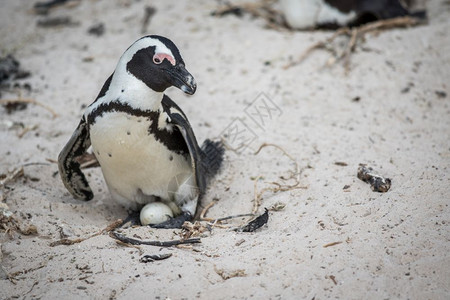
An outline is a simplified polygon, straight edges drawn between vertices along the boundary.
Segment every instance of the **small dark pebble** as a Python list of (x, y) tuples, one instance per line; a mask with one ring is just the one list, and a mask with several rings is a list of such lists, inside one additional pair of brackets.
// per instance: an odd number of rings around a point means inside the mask
[(361, 99), (361, 97), (359, 96), (357, 96), (351, 99), (353, 100), (351, 101), (355, 102), (359, 102)]
[(441, 98), (442, 99), (447, 97), (447, 93), (444, 91), (435, 91), (435, 94), (439, 97), (437, 98)]
[(24, 110), (26, 109), (28, 104), (23, 102), (12, 102), (4, 104), (3, 105), (3, 106), (6, 110), (7, 114), (12, 114), (10, 113), (17, 111)]
[(236, 6), (231, 6), (227, 9), (225, 9), (221, 11), (213, 11), (211, 14), (211, 16), (218, 16), (220, 17), (228, 15), (234, 15), (238, 17), (242, 17), (243, 15), (243, 10), (240, 8)]
[(105, 27), (104, 23), (98, 23), (93, 25), (88, 29), (88, 33), (90, 34), (98, 37), (102, 36), (105, 32)]
[(408, 93), (413, 86), (414, 88), (414, 83), (409, 82), (407, 86), (401, 90), (401, 93)]
[(77, 286), (77, 289), (84, 290), (88, 289), (86, 288), (88, 287), (81, 286)]
[(28, 77), (30, 76), (30, 72), (25, 71), (20, 68), (20, 64), (18, 60), (12, 55), (8, 55), (4, 57), (0, 57), (0, 83), (7, 80), (23, 79)]
[(365, 167), (364, 165), (360, 165), (359, 169), (358, 167), (357, 177), (361, 180), (365, 182), (370, 184), (371, 186), (372, 191), (377, 192), (383, 193), (389, 191), (389, 190), (391, 186), (391, 179), (382, 177), (382, 176), (373, 173), (373, 169), (369, 167), (369, 168)]

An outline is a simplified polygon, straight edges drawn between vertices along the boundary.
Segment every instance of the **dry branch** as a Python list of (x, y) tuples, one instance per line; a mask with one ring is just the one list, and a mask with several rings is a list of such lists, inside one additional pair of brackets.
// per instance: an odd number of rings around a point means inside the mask
[(305, 187), (299, 186), (300, 182), (300, 171), (299, 166), (297, 162), (294, 157), (293, 157), (288, 153), (281, 147), (275, 144), (263, 143), (254, 154), (255, 155), (259, 154), (262, 149), (266, 147), (274, 147), (280, 150), (287, 157), (294, 163), (294, 171), (291, 170), (291, 176), (284, 180), (289, 180), (293, 179), (295, 183), (291, 184), (286, 184), (278, 182), (267, 182), (265, 183), (273, 185), (262, 189), (258, 193), (258, 188), (257, 186), (258, 182), (262, 177), (261, 175), (256, 178), (254, 184), (254, 206), (251, 214), (256, 214), (257, 211), (261, 203), (262, 197), (265, 192), (269, 191), (273, 193), (288, 191), (296, 189), (306, 188)]
[(0, 99), (0, 104), (6, 105), (11, 104), (16, 104), (27, 103), (37, 105), (42, 107), (47, 110), (52, 114), (53, 118), (55, 118), (59, 116), (53, 109), (46, 105), (33, 99)]
[(131, 238), (129, 238), (121, 234), (114, 231), (110, 232), (110, 236), (117, 240), (119, 240), (125, 243), (135, 245), (148, 245), (162, 247), (169, 247), (184, 244), (190, 244), (201, 243), (201, 242), (200, 238), (195, 238), (183, 240), (161, 241), (147, 241)]
[(60, 245), (71, 245), (82, 242), (89, 239), (97, 236), (107, 232), (110, 232), (123, 224), (123, 220), (122, 219), (118, 219), (100, 231), (89, 236), (84, 238), (72, 239), (68, 239), (66, 238), (50, 243), (51, 248), (52, 247)]
[[(419, 25), (422, 21), (416, 18), (405, 16), (407, 17), (401, 17), (373, 22), (357, 27), (350, 29), (346, 27), (341, 28), (335, 31), (330, 37), (316, 43), (307, 48), (299, 57), (297, 60), (286, 65), (282, 68), (287, 69), (297, 65), (304, 61), (312, 52), (318, 49), (324, 49), (330, 52), (333, 56), (331, 62), (327, 64), (330, 66), (338, 61), (343, 60), (344, 68), (348, 74), (350, 63), (350, 56), (354, 51), (358, 42), (362, 41), (367, 33), (396, 28), (415, 26)], [(349, 38), (349, 41), (340, 52), (330, 45), (336, 38), (342, 36)]]

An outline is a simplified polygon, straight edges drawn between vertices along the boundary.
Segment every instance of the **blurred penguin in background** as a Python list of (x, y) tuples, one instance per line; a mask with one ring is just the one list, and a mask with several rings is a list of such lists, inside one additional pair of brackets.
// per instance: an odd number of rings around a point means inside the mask
[(347, 26), (357, 26), (374, 21), (406, 16), (417, 17), (423, 19), (427, 17), (425, 11), (421, 11), (410, 13), (408, 9), (412, 1), (390, 0), (280, 0), (283, 13), (287, 23), (292, 29), (298, 29), (329, 28), (329, 29)]

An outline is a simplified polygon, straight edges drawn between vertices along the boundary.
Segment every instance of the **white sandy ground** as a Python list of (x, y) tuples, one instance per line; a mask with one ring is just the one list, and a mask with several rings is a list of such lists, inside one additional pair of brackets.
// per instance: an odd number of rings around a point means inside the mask
[[(271, 185), (265, 183), (288, 175), (295, 165), (277, 149), (266, 147), (257, 156), (252, 153), (264, 142), (279, 145), (296, 159), (301, 170), (300, 185), (305, 188), (275, 194), (265, 193), (258, 213), (278, 202), (286, 204), (285, 210), (271, 211), (268, 224), (254, 233), (242, 233), (216, 228), (202, 239), (202, 243), (187, 249), (142, 246), (143, 254), (173, 253), (169, 259), (146, 264), (138, 262), (141, 255), (137, 249), (119, 245), (105, 233), (75, 245), (50, 247), (50, 242), (60, 239), (60, 228), (72, 234), (69, 238), (83, 237), (99, 231), (115, 220), (126, 216), (126, 212), (111, 201), (99, 169), (86, 170), (96, 196), (91, 202), (77, 201), (70, 196), (57, 176), (55, 164), (25, 166), (25, 178), (9, 184), (5, 202), (17, 218), (37, 226), (38, 235), (1, 234), (1, 267), (12, 279), (0, 279), (0, 299), (7, 299), (327, 299), (450, 299), (450, 293), (450, 7), (447, 1), (426, 1), (430, 19), (429, 24), (409, 29), (395, 29), (368, 37), (351, 58), (351, 71), (347, 77), (341, 64), (324, 69), (329, 53), (316, 52), (300, 65), (286, 70), (282, 67), (314, 42), (329, 36), (330, 32), (290, 32), (265, 29), (262, 21), (231, 16), (219, 18), (209, 16), (216, 6), (216, 1), (83, 1), (78, 7), (55, 9), (50, 16), (70, 16), (80, 26), (42, 29), (35, 24), (41, 17), (30, 12), (34, 1), (2, 1), (0, 5), (0, 44), (2, 50), (12, 50), (32, 76), (20, 82), (31, 83), (32, 91), (21, 95), (51, 106), (60, 116), (54, 119), (43, 107), (31, 105), (25, 110), (8, 114), (1, 108), (0, 152), (1, 174), (27, 163), (45, 163), (47, 158), (55, 159), (77, 124), (85, 106), (94, 99), (124, 50), (141, 35), (141, 22), (145, 5), (154, 5), (158, 10), (146, 32), (170, 37), (180, 49), (189, 71), (197, 78), (198, 92), (190, 98), (173, 88), (168, 92), (187, 113), (200, 142), (208, 137), (217, 137), (233, 122), (244, 122), (258, 138), (240, 155), (228, 150), (226, 166), (204, 199), (203, 207), (215, 198), (219, 201), (208, 212), (208, 217), (222, 217), (252, 211), (255, 177), (261, 176), (257, 189)], [(263, 91), (279, 108), (268, 123), (259, 128), (248, 116), (246, 108)], [(358, 163), (367, 163), (382, 175), (392, 178), (392, 189), (384, 194), (372, 192), (369, 185), (356, 178)], [(143, 227), (124, 230), (126, 234), (154, 240), (178, 239), (179, 230), (154, 230)], [(87, 28), (98, 22), (105, 22), (106, 32), (101, 38), (87, 34)], [(6, 120), (38, 127), (19, 138), (20, 129), (8, 128)], [(3, 99), (17, 98), (17, 94), (2, 92)], [(447, 97), (439, 97), (435, 91), (447, 92)], [(348, 166), (339, 166), (334, 162), (346, 162)]]

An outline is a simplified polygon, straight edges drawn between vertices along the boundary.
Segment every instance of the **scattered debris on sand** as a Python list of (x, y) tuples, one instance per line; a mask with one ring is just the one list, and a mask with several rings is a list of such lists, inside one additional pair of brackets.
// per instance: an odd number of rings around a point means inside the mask
[(33, 104), (42, 107), (51, 113), (53, 118), (55, 118), (59, 116), (51, 107), (40, 102), (34, 99), (26, 99), (21, 98), (17, 99), (0, 99), (0, 104), (4, 106), (6, 110), (7, 109), (9, 109), (6, 107), (12, 107), (15, 105)]
[(22, 218), (26, 221), (23, 221), (14, 213), (10, 211), (8, 206), (4, 203), (0, 203), (0, 232), (4, 231), (7, 234), (11, 237), (13, 237), (14, 232), (18, 232), (24, 235), (32, 235), (37, 234), (37, 227), (26, 220), (26, 218)]
[(253, 232), (260, 228), (268, 222), (269, 218), (268, 209), (265, 208), (265, 212), (244, 226), (239, 228), (235, 229), (235, 231), (240, 232)]
[(240, 269), (228, 271), (223, 269), (219, 269), (215, 268), (215, 272), (224, 280), (227, 280), (236, 277), (243, 277), (247, 276), (244, 269)]
[(165, 254), (149, 255), (145, 255), (139, 259), (139, 262), (144, 263), (152, 262), (160, 260), (164, 260), (167, 259), (172, 256), (172, 253), (169, 253)]
[(377, 192), (385, 193), (386, 192), (390, 189), (391, 185), (391, 179), (383, 177), (374, 173), (373, 174), (373, 169), (371, 167), (367, 167), (364, 165), (360, 164), (357, 175), (358, 178), (363, 181), (370, 184), (371, 186), (372, 191)]
[(10, 54), (3, 57), (0, 57), (0, 84), (3, 85), (3, 83), (9, 80), (13, 80), (22, 79), (29, 77), (31, 75), (30, 72), (24, 70), (20, 68), (20, 62), (11, 54)]
[(39, 2), (35, 3), (34, 8), (34, 10), (36, 14), (45, 15), (49, 13), (51, 9), (62, 6), (74, 7), (80, 3), (80, 0), (52, 0), (44, 2)]
[(78, 26), (81, 24), (78, 22), (72, 21), (71, 17), (67, 16), (63, 16), (61, 17), (50, 17), (43, 19), (37, 21), (37, 26), (40, 27), (46, 28), (61, 27), (73, 27)]
[(127, 237), (124, 235), (120, 233), (113, 231), (110, 234), (111, 237), (124, 243), (130, 244), (133, 245), (147, 245), (161, 247), (170, 247), (185, 244), (192, 244), (201, 243), (201, 242), (200, 238), (195, 238), (183, 240), (160, 241), (148, 241), (137, 239)]
[(93, 234), (83, 238), (72, 239), (64, 238), (61, 239), (50, 243), (50, 247), (54, 247), (60, 245), (71, 245), (75, 244), (80, 243), (91, 238), (98, 236), (104, 233), (108, 233), (115, 229), (123, 224), (123, 220), (122, 219), (118, 219), (103, 229)]
[[(383, 30), (395, 28), (402, 28), (416, 26), (421, 24), (424, 22), (419, 19), (411, 17), (400, 17), (392, 19), (382, 20), (365, 24), (358, 27), (350, 28), (344, 27), (337, 30), (328, 38), (313, 44), (302, 53), (298, 59), (287, 64), (282, 68), (287, 69), (297, 65), (304, 61), (312, 52), (319, 49), (323, 49), (331, 53), (332, 55), (325, 65), (325, 66), (329, 67), (333, 66), (336, 62), (343, 61), (345, 72), (348, 73), (350, 69), (350, 56), (355, 50), (358, 43), (363, 43), (367, 33), (377, 33)], [(340, 37), (346, 37), (348, 41), (342, 49), (340, 42), (337, 46), (332, 43)]]

